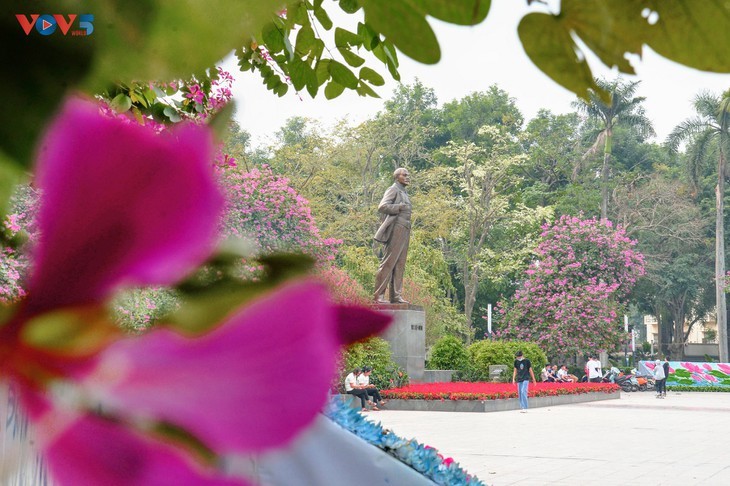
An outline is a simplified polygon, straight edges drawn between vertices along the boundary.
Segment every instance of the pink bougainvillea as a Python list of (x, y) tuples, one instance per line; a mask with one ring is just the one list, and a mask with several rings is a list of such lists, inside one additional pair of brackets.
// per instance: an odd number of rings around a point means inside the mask
[(267, 165), (247, 172), (242, 172), (233, 170), (224, 172), (224, 185), (228, 193), (226, 215), (223, 225), (223, 233), (227, 236), (246, 238), (256, 246), (256, 253), (293, 252), (302, 252), (323, 261), (333, 260), (337, 246), (341, 241), (334, 239), (326, 239), (321, 236), (312, 216), (308, 201), (291, 187), (287, 178), (274, 174)]
[(526, 272), (526, 280), (510, 302), (500, 304), (502, 327), (496, 335), (514, 339), (539, 342), (549, 356), (568, 355), (578, 353), (591, 353), (615, 348), (624, 336), (620, 315), (624, 299), (644, 271), (643, 256), (634, 249), (636, 242), (628, 238), (621, 227), (613, 227), (610, 221), (563, 216), (553, 226), (543, 226), (542, 240), (536, 251), (537, 259)]

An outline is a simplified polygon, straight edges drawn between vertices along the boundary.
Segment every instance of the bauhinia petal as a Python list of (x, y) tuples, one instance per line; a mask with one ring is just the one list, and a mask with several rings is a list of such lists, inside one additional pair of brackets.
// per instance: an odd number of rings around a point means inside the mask
[(84, 380), (83, 386), (98, 397), (113, 414), (137, 414), (139, 418), (163, 421), (184, 429), (217, 453), (254, 451), (283, 444), (311, 422), (326, 401), (340, 344), (336, 310), (330, 303), (324, 290), (314, 283), (297, 282), (265, 296), (251, 304), (207, 335), (191, 339), (166, 329), (154, 331), (142, 337), (117, 342), (101, 354), (98, 369)]
[(362, 307), (341, 305), (337, 307), (338, 325), (340, 340), (342, 344), (350, 344), (380, 333), (388, 327), (392, 321), (392, 318), (386, 314)]
[(37, 311), (57, 306), (85, 303), (103, 298), (114, 286), (121, 284), (140, 285), (173, 283), (203, 261), (211, 251), (223, 202), (212, 171), (212, 143), (208, 128), (186, 125), (158, 135), (146, 127), (101, 115), (95, 103), (72, 98), (52, 124), (40, 146), (37, 164), (37, 183), (44, 192), (39, 217), (40, 240), (35, 252), (33, 273), (29, 285), (29, 306)]
[(248, 483), (240, 479), (229, 478), (214, 470), (205, 469), (191, 460), (184, 451), (164, 442), (156, 440), (129, 429), (120, 424), (92, 416), (84, 416), (75, 420), (65, 421), (61, 415), (57, 424), (60, 428), (54, 437), (41, 435), (41, 445), (54, 483), (63, 486), (126, 486), (135, 485), (174, 486), (244, 486)]

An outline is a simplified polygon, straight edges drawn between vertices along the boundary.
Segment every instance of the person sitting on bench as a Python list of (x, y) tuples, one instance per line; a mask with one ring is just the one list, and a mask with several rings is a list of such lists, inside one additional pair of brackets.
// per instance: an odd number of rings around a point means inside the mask
[(362, 411), (368, 411), (367, 404), (368, 400), (368, 393), (363, 385), (357, 385), (357, 378), (361, 373), (361, 368), (355, 368), (351, 373), (346, 376), (344, 383), (345, 392), (359, 398), (361, 402)]
[(377, 387), (374, 385), (369, 383), (369, 378), (372, 371), (372, 367), (364, 366), (362, 370), (362, 374), (357, 377), (357, 384), (365, 387), (366, 393), (374, 399), (375, 403), (371, 400), (370, 403), (373, 407), (371, 408), (374, 410), (379, 410), (375, 404), (382, 406), (386, 403), (382, 398)]

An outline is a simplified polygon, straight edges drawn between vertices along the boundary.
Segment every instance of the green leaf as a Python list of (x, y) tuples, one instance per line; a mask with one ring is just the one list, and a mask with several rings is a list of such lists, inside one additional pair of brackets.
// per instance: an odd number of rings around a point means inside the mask
[(298, 58), (295, 58), (289, 65), (289, 74), (291, 82), (295, 89), (295, 90), (299, 91), (304, 88), (308, 78), (308, 72), (313, 70), (305, 63)]
[(235, 102), (232, 101), (227, 104), (211, 117), (208, 120), (208, 125), (212, 130), (217, 140), (224, 141), (228, 133), (231, 119), (235, 110)]
[(178, 113), (173, 107), (168, 106), (164, 108), (163, 113), (171, 122), (176, 123), (181, 121), (182, 119)]
[(262, 38), (269, 52), (276, 53), (285, 50), (285, 44), (283, 32), (279, 26), (278, 27), (273, 21), (265, 26), (262, 32)]
[[(3, 14), (0, 21), (3, 34), (0, 52), (0, 64), (6, 74), (0, 80), (0, 90), (3, 94), (3, 108), (0, 120), (0, 151), (4, 154), (3, 163), (14, 163), (21, 167), (30, 167), (37, 137), (64, 99), (68, 90), (79, 85), (92, 68), (94, 56), (98, 49), (95, 39), (64, 36), (57, 33), (51, 36), (43, 36), (32, 30), (26, 37), (14, 14), (27, 13), (38, 8), (44, 12), (56, 9), (54, 4), (37, 2), (31, 5), (20, 2), (4, 2)], [(98, 91), (102, 91), (109, 85), (108, 78)]]
[(131, 108), (132, 104), (131, 98), (124, 93), (120, 93), (112, 99), (110, 103), (110, 107), (119, 113), (123, 113), (127, 111)]
[(311, 52), (316, 49), (316, 44), (317, 40), (315, 36), (314, 30), (309, 26), (303, 26), (299, 31), (296, 38), (296, 50), (297, 54), (303, 57)]
[(9, 209), (8, 204), (11, 195), (12, 195), (16, 185), (20, 183), (25, 178), (18, 164), (15, 164), (13, 160), (8, 158), (0, 151), (0, 219), (4, 219)]
[[(697, 1), (689, 0), (675, 0), (660, 2), (639, 2), (632, 0), (562, 0), (560, 12), (555, 16), (533, 13), (523, 17), (518, 30), (525, 50), (534, 63), (555, 81), (584, 98), (588, 88), (596, 89), (591, 80), (593, 76), (582, 58), (575, 55), (580, 52), (572, 36), (577, 37), (609, 67), (617, 67), (620, 72), (634, 74), (634, 69), (626, 58), (627, 53), (641, 56), (644, 44), (669, 59), (697, 69), (716, 72), (730, 72), (730, 10), (725, 2), (718, 0)], [(608, 93), (598, 92), (608, 103)]]
[(314, 10), (314, 14), (317, 19), (325, 30), (329, 30), (332, 28), (333, 24), (331, 20), (325, 10), (319, 6), (315, 6)]
[(353, 89), (357, 88), (358, 80), (356, 76), (344, 65), (334, 60), (330, 60), (329, 67), (329, 72), (335, 82), (347, 88)]
[(526, 53), (533, 63), (558, 84), (575, 93), (584, 99), (588, 99), (589, 88), (599, 93), (602, 92), (595, 82), (587, 63), (576, 55), (577, 47), (565, 25), (557, 18), (551, 15), (536, 13), (531, 13), (522, 18), (518, 27), (518, 33)]
[[(268, 256), (259, 260), (266, 268), (266, 276), (260, 282), (243, 282), (228, 278), (213, 283), (206, 280), (198, 281), (194, 277), (178, 285), (177, 290), (182, 296), (183, 303), (178, 310), (168, 317), (166, 323), (187, 333), (196, 334), (205, 332), (223, 321), (226, 317), (239, 310), (245, 304), (276, 287), (286, 281), (300, 276), (310, 271), (314, 260), (304, 255), (283, 254)], [(219, 270), (225, 274), (230, 267), (240, 260), (241, 256), (234, 253), (223, 253), (215, 256), (209, 264), (214, 274)]]
[(421, 10), (430, 16), (450, 23), (464, 25), (475, 25), (481, 22), (487, 17), (491, 4), (491, 0), (464, 0), (460, 1), (448, 0), (414, 0), (414, 4)]
[(659, 54), (687, 66), (706, 71), (722, 73), (730, 73), (730, 8), (726, 2), (719, 0), (691, 1), (676, 0), (672, 2), (654, 2), (654, 8), (658, 14), (658, 22), (647, 29), (647, 44)]
[(317, 81), (320, 86), (330, 78), (329, 66), (331, 61), (328, 59), (320, 59), (316, 66), (315, 70)]
[(345, 60), (350, 66), (357, 67), (361, 66), (366, 60), (352, 52), (347, 48), (338, 48), (338, 50)]
[(47, 353), (65, 356), (89, 356), (95, 354), (110, 343), (120, 337), (120, 328), (111, 322), (103, 308), (97, 307), (79, 307), (41, 314), (27, 322), (21, 330), (20, 339), (24, 344), (33, 348), (40, 349)]
[(380, 96), (369, 86), (366, 83), (362, 82), (357, 86), (356, 92), (361, 96), (368, 96), (376, 98), (380, 98)]
[(345, 87), (334, 81), (329, 82), (325, 88), (324, 92), (326, 99), (330, 100), (335, 98), (339, 96), (344, 91)]
[(349, 14), (352, 14), (358, 11), (360, 7), (358, 0), (339, 0), (339, 5), (342, 10)]
[(425, 18), (425, 13), (419, 9), (413, 0), (405, 0), (394, 2), (379, 0), (363, 0), (362, 2), (365, 13), (365, 22), (377, 31), (381, 33), (405, 54), (417, 61), (427, 64), (434, 64), (440, 60), (440, 47), (433, 31)]
[(676, 369), (674, 373), (675, 376), (685, 378), (685, 377), (688, 378), (691, 376), (690, 372), (684, 369)]
[(723, 371), (716, 370), (712, 370), (708, 373), (716, 377), (721, 379), (725, 379), (730, 378), (728, 375), (728, 374), (721, 372)]
[[(215, 64), (234, 48), (241, 45), (253, 35), (258, 35), (264, 25), (281, 6), (280, 0), (259, 0), (255, 2), (244, 2), (237, 0), (207, 0), (203, 2), (170, 2), (166, 0), (140, 0), (134, 3), (116, 1), (92, 2), (84, 13), (95, 14), (94, 33), (87, 39), (69, 36), (69, 40), (92, 47), (94, 51), (93, 68), (84, 85), (93, 93), (103, 88), (109, 80), (154, 79), (166, 80), (187, 77), (205, 67)], [(63, 69), (74, 69), (70, 66)], [(54, 44), (60, 39), (54, 39)]]
[(336, 47), (358, 46), (361, 44), (361, 40), (359, 36), (351, 32), (341, 28), (337, 27), (335, 30), (335, 43)]
[(378, 73), (372, 69), (366, 66), (360, 69), (359, 76), (360, 80), (365, 80), (376, 86), (382, 86), (385, 82), (383, 77)]
[(371, 27), (363, 23), (358, 23), (357, 33), (360, 39), (361, 44), (368, 50), (372, 50), (379, 44), (380, 40), (378, 33), (374, 31)]

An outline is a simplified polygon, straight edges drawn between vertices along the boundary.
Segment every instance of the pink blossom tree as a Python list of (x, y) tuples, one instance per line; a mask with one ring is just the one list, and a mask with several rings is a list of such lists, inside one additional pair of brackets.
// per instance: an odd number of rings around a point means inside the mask
[(614, 227), (609, 220), (585, 219), (563, 215), (554, 225), (544, 225), (540, 243), (536, 251), (538, 259), (526, 270), (526, 279), (510, 303), (500, 303), (501, 330), (496, 334), (501, 337), (538, 342), (549, 356), (580, 354), (614, 349), (624, 336), (619, 317), (623, 306), (623, 301), (644, 271), (643, 255), (635, 250), (636, 241), (629, 239), (621, 227)]

